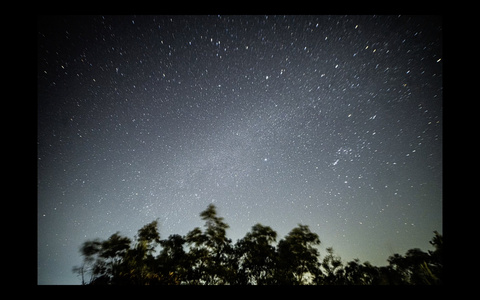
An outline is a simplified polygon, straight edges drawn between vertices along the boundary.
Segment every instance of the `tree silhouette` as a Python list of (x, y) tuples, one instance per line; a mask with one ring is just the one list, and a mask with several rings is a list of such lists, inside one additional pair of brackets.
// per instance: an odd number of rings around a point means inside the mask
[(168, 239), (160, 241), (162, 248), (157, 260), (158, 273), (163, 277), (161, 278), (167, 278), (167, 284), (177, 284), (186, 279), (187, 273), (189, 269), (189, 262), (187, 254), (184, 249), (184, 246), (186, 242), (185, 238), (179, 235), (175, 234), (174, 235), (170, 235)]
[(81, 267), (74, 268), (74, 271), (81, 274), (82, 278), (82, 283), (85, 284), (85, 278), (87, 273), (90, 274), (88, 284), (107, 283), (114, 277), (119, 274), (119, 267), (122, 262), (131, 242), (129, 238), (120, 236), (118, 232), (109, 237), (110, 238), (103, 242), (97, 239), (84, 242), (80, 249), (81, 254), (84, 256), (84, 261)]
[(274, 284), (275, 267), (277, 263), (277, 257), (276, 250), (272, 243), (276, 241), (277, 234), (273, 229), (268, 226), (264, 226), (260, 224), (256, 224), (252, 228), (251, 232), (248, 232), (245, 237), (237, 242), (235, 246), (235, 252), (237, 259), (239, 272), (237, 284)]
[(224, 284), (228, 283), (229, 273), (233, 271), (228, 268), (229, 255), (234, 252), (231, 244), (231, 240), (226, 237), (226, 231), (229, 227), (223, 220), (223, 218), (217, 216), (216, 207), (212, 203), (200, 215), (205, 222), (205, 232), (197, 227), (187, 234), (186, 240), (187, 244), (191, 246), (189, 254), (189, 259), (193, 271), (189, 275), (190, 284)]
[[(437, 284), (441, 283), (441, 259), (436, 255), (431, 255), (436, 252), (426, 253), (417, 248), (415, 248), (407, 251), (405, 256), (395, 254), (389, 257), (388, 261), (392, 269), (400, 275), (401, 279), (398, 284), (410, 284), (414, 285)], [(433, 240), (437, 239), (435, 243), (442, 237), (438, 237), (438, 232)]]
[(327, 254), (324, 258), (321, 264), (324, 276), (321, 278), (319, 278), (323, 284), (336, 285), (344, 283), (344, 274), (343, 265), (339, 256), (334, 255), (334, 251), (332, 247), (326, 248)]
[(344, 270), (344, 284), (355, 285), (376, 285), (381, 284), (380, 278), (381, 278), (380, 272), (379, 268), (372, 265), (368, 262), (361, 263), (359, 259), (355, 259), (347, 263)]
[(292, 229), (288, 235), (278, 243), (278, 256), (277, 277), (278, 283), (283, 284), (305, 284), (310, 282), (312, 276), (318, 276), (318, 265), (319, 251), (313, 246), (321, 244), (317, 234), (311, 232), (308, 226), (299, 224), (296, 228)]
[(220, 285), (224, 284), (245, 285), (287, 285), (311, 284), (324, 285), (435, 285), (443, 283), (443, 237), (436, 230), (430, 243), (435, 249), (424, 252), (417, 248), (408, 250), (405, 255), (395, 254), (388, 258), (388, 266), (376, 267), (367, 262), (361, 263), (359, 259), (343, 263), (340, 257), (334, 254), (333, 247), (326, 248), (326, 255), (321, 259), (319, 250), (320, 240), (317, 234), (310, 231), (308, 226), (300, 224), (294, 228), (275, 246), (277, 234), (271, 227), (256, 223), (234, 246), (225, 233), (229, 226), (217, 213), (216, 207), (211, 203), (199, 216), (205, 221), (203, 230), (197, 227), (183, 236), (176, 234), (170, 235), (167, 239), (161, 240), (158, 228), (158, 219), (140, 228), (133, 240), (116, 232), (106, 240), (95, 239), (84, 241), (79, 250), (83, 258), (82, 265), (73, 267), (72, 271), (80, 276), (82, 284), (97, 285), (176, 285), (180, 284), (199, 285)]
[(443, 236), (436, 231), (434, 231), (434, 236), (429, 243), (436, 249), (428, 252), (430, 256), (429, 265), (424, 264), (424, 270), (427, 275), (425, 279), (429, 284), (441, 284), (443, 279)]

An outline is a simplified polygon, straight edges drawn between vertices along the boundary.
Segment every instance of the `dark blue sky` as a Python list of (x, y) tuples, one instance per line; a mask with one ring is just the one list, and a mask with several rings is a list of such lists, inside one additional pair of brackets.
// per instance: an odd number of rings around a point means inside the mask
[(131, 237), (144, 225), (159, 217), (161, 238), (174, 233), (184, 234), (202, 223), (198, 214), (213, 202), (230, 227), (226, 234), (236, 242), (258, 221), (277, 230), (280, 239), (299, 223), (306, 224), (321, 237), (321, 256), (330, 245), (345, 261), (355, 258), (384, 266), (389, 255), (417, 247), (427, 250), (434, 230), (442, 231), (442, 27), (440, 18), (415, 16), (94, 16), (90, 17), (39, 17), (38, 33), (38, 283), (43, 284), (80, 284), (70, 269), (82, 261), (77, 249), (85, 239), (106, 238), (117, 231)]

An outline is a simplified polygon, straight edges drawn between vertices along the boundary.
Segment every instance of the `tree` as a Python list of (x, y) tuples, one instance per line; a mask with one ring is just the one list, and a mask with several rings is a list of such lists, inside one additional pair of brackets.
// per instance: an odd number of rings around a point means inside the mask
[(187, 234), (186, 239), (188, 245), (191, 246), (189, 253), (189, 259), (191, 264), (192, 270), (188, 275), (190, 284), (224, 284), (228, 283), (232, 269), (228, 268), (229, 256), (234, 253), (231, 244), (231, 240), (226, 237), (226, 230), (230, 226), (224, 222), (222, 217), (217, 216), (216, 207), (211, 203), (200, 215), (205, 222), (205, 233), (197, 227)]
[(275, 248), (272, 243), (276, 241), (277, 234), (270, 226), (264, 226), (260, 224), (256, 224), (252, 228), (251, 232), (247, 233), (245, 237), (237, 242), (235, 246), (235, 250), (239, 266), (238, 267), (239, 271), (237, 276), (239, 284), (256, 284), (260, 285), (265, 284), (270, 284), (274, 283), (274, 274), (276, 262), (277, 260)]
[(428, 276), (425, 271), (424, 264), (429, 264), (430, 259), (429, 255), (418, 248), (414, 248), (407, 251), (404, 260), (404, 264), (406, 267), (408, 273), (409, 283), (411, 284), (420, 285), (427, 284), (426, 276)]
[(130, 247), (131, 240), (127, 237), (123, 237), (117, 232), (104, 241), (97, 239), (84, 242), (80, 248), (80, 252), (84, 258), (82, 265), (74, 268), (74, 272), (79, 273), (82, 277), (82, 283), (86, 284), (85, 280), (86, 274), (90, 273), (90, 278), (87, 284), (105, 284), (110, 283), (114, 277), (120, 273), (120, 265)]
[(336, 285), (344, 283), (344, 274), (343, 265), (339, 256), (334, 255), (334, 251), (332, 247), (328, 247), (326, 250), (328, 254), (325, 256), (321, 264), (324, 276), (321, 279), (323, 284)]
[(278, 262), (276, 270), (276, 278), (278, 284), (294, 284), (294, 285), (311, 283), (313, 276), (313, 280), (319, 274), (318, 269), (319, 265), (318, 263), (319, 253), (317, 249), (312, 246), (321, 244), (317, 234), (311, 232), (308, 226), (299, 224), (296, 228), (292, 229), (286, 237), (280, 241), (277, 247), (278, 255)]
[(138, 231), (138, 235), (137, 239), (139, 243), (145, 243), (147, 248), (147, 250), (149, 253), (153, 252), (154, 248), (160, 243), (160, 235), (158, 231), (158, 220), (155, 220), (150, 223), (144, 226)]
[(158, 231), (158, 221), (155, 220), (141, 228), (138, 232), (135, 246), (127, 251), (124, 257), (121, 267), (121, 271), (118, 276), (114, 276), (114, 284), (150, 285), (163, 284), (163, 278), (157, 274), (155, 266), (156, 266), (156, 261), (153, 255), (154, 248), (160, 243), (160, 235)]
[(443, 236), (436, 231), (434, 231), (434, 236), (429, 243), (436, 249), (428, 252), (430, 256), (430, 266), (425, 265), (425, 270), (428, 274), (427, 279), (428, 284), (441, 284), (443, 280)]
[[(82, 265), (74, 268), (74, 272), (77, 272), (82, 278), (82, 283), (95, 285), (102, 284), (154, 284), (161, 283), (161, 278), (154, 273), (152, 269), (155, 264), (155, 260), (152, 254), (160, 239), (157, 227), (158, 223), (156, 220), (139, 229), (136, 244), (132, 247), (132, 241), (128, 238), (122, 236), (117, 232), (104, 241), (97, 239), (84, 242), (80, 249), (80, 252), (84, 258)], [(85, 279), (88, 272), (90, 275), (90, 279), (87, 283)]]
[(104, 259), (103, 263), (104, 271), (104, 275), (108, 277), (111, 281), (117, 276), (120, 271), (119, 267), (124, 259), (126, 253), (130, 250), (130, 245), (131, 241), (128, 237), (123, 237), (117, 232), (111, 236), (107, 240), (102, 243), (100, 257)]
[[(83, 261), (81, 266), (75, 266), (72, 271), (79, 274), (82, 280), (82, 285), (89, 284), (95, 280), (98, 276), (95, 271), (96, 271), (96, 261), (101, 250), (101, 246), (102, 244), (100, 240), (96, 239), (94, 240), (88, 240), (84, 242), (81, 246), (79, 250), (83, 257)], [(89, 277), (88, 281), (85, 280), (87, 276)], [(86, 275), (88, 274), (91, 276)]]
[(187, 254), (184, 249), (184, 245), (186, 241), (184, 237), (177, 234), (173, 234), (175, 235), (170, 235), (168, 239), (160, 241), (162, 249), (157, 259), (158, 272), (162, 277), (166, 279), (166, 284), (179, 284), (186, 279), (186, 275), (188, 271), (189, 267), (189, 263)]
[(359, 259), (355, 259), (352, 261), (348, 262), (344, 269), (344, 284), (355, 285), (366, 285), (379, 284), (381, 283), (379, 279), (380, 277), (379, 269), (377, 267), (373, 266), (368, 262), (361, 264)]
[(419, 249), (415, 248), (408, 250), (404, 256), (397, 254), (392, 255), (388, 258), (389, 266), (394, 272), (398, 274), (399, 280), (398, 279), (393, 284), (429, 285), (434, 284), (441, 284), (442, 280), (443, 260), (442, 261), (443, 247), (443, 237), (435, 230), (435, 235), (430, 243), (435, 247), (435, 251), (429, 251), (426, 253)]

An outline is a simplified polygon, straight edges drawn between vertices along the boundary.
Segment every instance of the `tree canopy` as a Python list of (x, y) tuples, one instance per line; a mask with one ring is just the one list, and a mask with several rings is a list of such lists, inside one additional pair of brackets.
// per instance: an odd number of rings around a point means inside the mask
[(319, 236), (306, 225), (299, 224), (277, 243), (277, 234), (271, 227), (256, 223), (245, 236), (234, 244), (225, 234), (229, 226), (222, 217), (218, 217), (216, 208), (212, 203), (200, 215), (205, 224), (203, 230), (197, 227), (183, 236), (174, 234), (162, 240), (159, 233), (157, 220), (143, 226), (133, 240), (116, 232), (104, 241), (98, 239), (88, 240), (83, 243), (79, 250), (83, 258), (82, 265), (73, 267), (73, 271), (79, 275), (83, 284), (96, 285), (245, 285), (303, 285), (307, 284), (326, 285), (437, 285), (442, 283), (443, 257), (443, 236), (436, 231), (430, 243), (435, 249), (426, 253), (417, 248), (408, 250), (405, 255), (395, 254), (387, 258), (389, 266), (377, 267), (367, 262), (362, 263), (357, 258), (344, 264), (331, 247), (326, 248), (326, 255), (321, 259), (318, 247), (321, 243)]

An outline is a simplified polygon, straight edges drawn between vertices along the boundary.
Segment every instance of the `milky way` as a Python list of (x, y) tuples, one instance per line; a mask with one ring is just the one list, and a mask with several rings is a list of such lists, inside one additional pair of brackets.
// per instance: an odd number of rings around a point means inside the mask
[(235, 242), (259, 222), (276, 230), (281, 238), (299, 223), (306, 224), (321, 237), (320, 251), (331, 245), (345, 261), (355, 258), (384, 266), (389, 255), (417, 247), (427, 249), (434, 230), (442, 230), (442, 27), (440, 18), (415, 16), (94, 16), (90, 17), (40, 17), (38, 27), (38, 281), (42, 284), (80, 284), (70, 268), (82, 261), (77, 249), (85, 239), (106, 238), (117, 231), (132, 238), (144, 224), (158, 218), (162, 239), (173, 233), (184, 234), (202, 223), (198, 215), (212, 202), (231, 227), (226, 233)]

